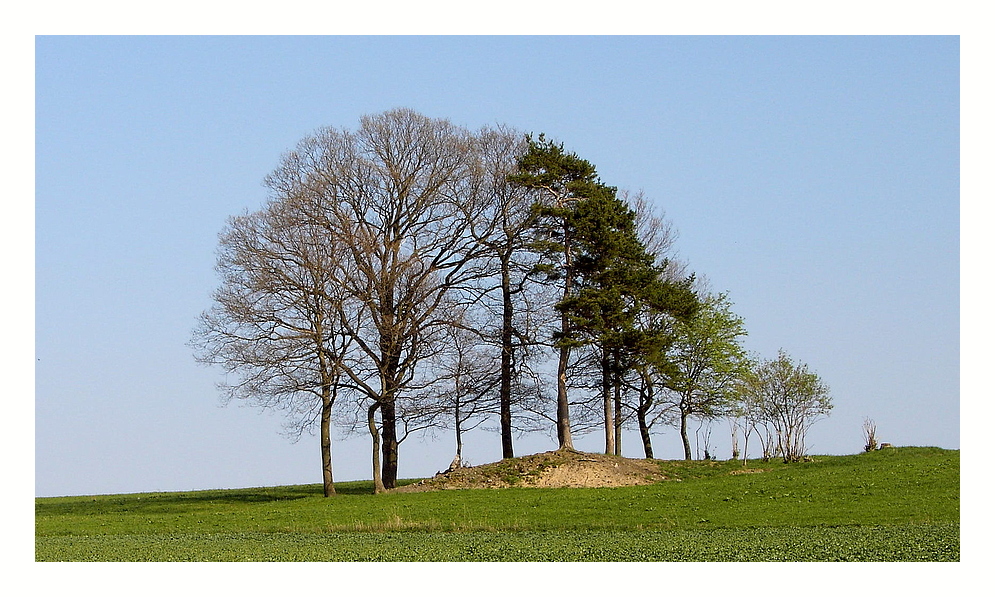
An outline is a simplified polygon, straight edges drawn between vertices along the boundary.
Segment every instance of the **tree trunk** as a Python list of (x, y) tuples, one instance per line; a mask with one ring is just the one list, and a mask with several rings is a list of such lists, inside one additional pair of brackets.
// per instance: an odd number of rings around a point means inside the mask
[(680, 432), (684, 450), (684, 459), (689, 461), (693, 459), (687, 431), (687, 421), (689, 413), (685, 410), (681, 408), (680, 419)]
[[(381, 370), (379, 405), (380, 409), (382, 436), (382, 460), (381, 464), (383, 486), (387, 489), (393, 489), (396, 485), (398, 449), (395, 402), (399, 387), (398, 379), (400, 364), (400, 334), (395, 311), (395, 280), (388, 280), (387, 284), (379, 291), (380, 318), (379, 329), (379, 346)], [(399, 231), (394, 230), (388, 237), (396, 240), (389, 246), (392, 256), (391, 263), (397, 263), (401, 236)]]
[(373, 474), (374, 494), (384, 493), (386, 490), (382, 481), (380, 459), (380, 435), (377, 429), (375, 418), (375, 413), (380, 405), (376, 402), (368, 408), (368, 423), (373, 445), (372, 455), (373, 463)]
[(640, 409), (637, 413), (640, 434), (644, 450), (645, 459), (654, 459), (649, 429), (646, 420), (646, 414), (644, 410)]
[(742, 453), (743, 459), (743, 466), (746, 466), (747, 462), (748, 455), (749, 439), (751, 433), (748, 427), (744, 425), (744, 445)]
[(502, 254), (501, 263), (503, 312), (502, 317), (502, 332), (501, 373), (499, 403), (499, 412), (502, 448), (502, 458), (513, 458), (514, 454), (512, 438), (511, 417), (511, 404), (513, 340), (513, 308), (508, 256)]
[(557, 432), (559, 448), (573, 449), (572, 439), (570, 430), (569, 407), (566, 389), (566, 367), (569, 356), (569, 349), (561, 346), (558, 366), (557, 381)]
[(327, 395), (323, 399), (320, 424), (320, 437), (322, 464), (323, 488), (323, 493), (324, 497), (330, 497), (335, 495), (333, 480), (331, 450), (331, 444), (330, 425), (332, 406), (332, 400)]
[(606, 446), (605, 453), (609, 455), (616, 454), (616, 443), (615, 426), (613, 418), (611, 390), (611, 370), (609, 357), (607, 348), (602, 348), (602, 393), (604, 417), (605, 440)]
[(649, 411), (653, 404), (653, 391), (652, 386), (645, 371), (640, 371), (641, 383), (639, 391), (639, 401), (637, 409), (637, 419), (641, 438), (644, 450), (645, 458), (649, 459), (653, 459), (653, 453), (648, 423), (646, 418)]
[(394, 402), (382, 402), (381, 407), (382, 441), (382, 476), (383, 484), (386, 489), (396, 488), (398, 461), (398, 443), (396, 433), (396, 414)]
[(612, 372), (612, 376), (614, 387), (614, 454), (618, 456), (622, 456), (622, 409), (621, 394), (620, 365), (618, 351), (617, 349), (613, 351)]
[[(569, 405), (567, 394), (566, 375), (570, 349), (566, 346), (561, 346), (560, 350), (557, 373), (557, 432), (560, 449), (573, 449), (572, 438), (570, 428)], [(564, 241), (564, 260), (565, 268), (563, 299), (567, 299), (571, 295), (572, 289), (573, 268), (569, 234), (569, 230), (565, 228)], [(563, 339), (569, 337), (570, 326), (567, 314), (561, 314), (561, 331)]]
[(455, 429), (456, 451), (456, 455), (449, 468), (451, 470), (462, 467), (462, 432), (460, 416), (459, 403), (457, 402), (455, 409)]
[(731, 460), (738, 461), (740, 452), (739, 447), (738, 441), (739, 423), (735, 420), (731, 425)]
[[(396, 417), (395, 402), (398, 392), (398, 372), (400, 365), (400, 349), (395, 338), (381, 332), (380, 343), (380, 351), (382, 367), (380, 395), (379, 399), (381, 423), (382, 479), (385, 489), (392, 489), (396, 487), (398, 452), (398, 442), (396, 432)], [(380, 302), (390, 308), (382, 308), (381, 315), (382, 322), (390, 324), (384, 329), (392, 329), (395, 315), (393, 311), (394, 300), (392, 288)]]
[[(324, 497), (330, 497), (335, 495), (333, 476), (331, 450), (331, 437), (330, 424), (333, 405), (336, 397), (338, 386), (338, 379), (329, 362), (328, 354), (319, 340), (317, 349), (322, 383), (321, 390), (322, 406), (320, 418), (320, 443), (322, 466), (323, 492)], [(321, 329), (319, 325), (318, 334), (320, 339)]]

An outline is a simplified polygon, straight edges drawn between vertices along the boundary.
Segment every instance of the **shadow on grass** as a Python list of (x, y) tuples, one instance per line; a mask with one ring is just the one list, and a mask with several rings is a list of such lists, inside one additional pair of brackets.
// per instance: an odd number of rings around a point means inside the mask
[[(234, 489), (205, 490), (185, 492), (151, 493), (61, 497), (36, 499), (36, 515), (95, 515), (125, 512), (134, 513), (182, 513), (215, 506), (293, 501), (307, 499), (323, 499), (322, 484)], [(373, 481), (349, 481), (335, 484), (336, 495), (373, 495)], [(398, 480), (398, 485), (405, 485), (416, 482), (420, 479)]]

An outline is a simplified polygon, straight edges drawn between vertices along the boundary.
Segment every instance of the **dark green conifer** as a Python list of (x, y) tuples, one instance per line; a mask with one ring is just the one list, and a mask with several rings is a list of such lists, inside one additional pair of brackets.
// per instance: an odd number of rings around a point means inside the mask
[(664, 313), (673, 318), (686, 319), (692, 316), (697, 308), (697, 301), (690, 287), (691, 279), (675, 282), (664, 277), (665, 264), (657, 265), (655, 256), (649, 253), (637, 234), (635, 212), (615, 195), (615, 189), (602, 185), (597, 190), (576, 203), (569, 219), (576, 248), (575, 271), (576, 291), (556, 306), (570, 320), (570, 334), (560, 340), (571, 345), (591, 344), (600, 351), (606, 442), (606, 452), (621, 455), (621, 445), (623, 377), (637, 360), (649, 361), (660, 358), (669, 339), (667, 327), (650, 328), (639, 325), (640, 315), (649, 311)]
[(533, 249), (544, 256), (542, 267), (548, 279), (561, 283), (563, 291), (557, 308), (561, 314), (561, 326), (554, 338), (560, 351), (557, 391), (557, 429), (561, 447), (571, 447), (566, 394), (566, 369), (570, 349), (591, 344), (602, 352), (602, 393), (605, 411), (606, 452), (620, 452), (622, 377), (635, 359), (658, 359), (668, 338), (665, 328), (649, 329), (636, 325), (638, 316), (648, 310), (656, 310), (680, 318), (690, 317), (698, 307), (689, 280), (678, 282), (666, 280), (661, 267), (639, 239), (634, 210), (616, 195), (616, 189), (601, 182), (593, 165), (541, 135), (538, 139), (528, 138), (528, 150), (519, 161), (519, 173), (508, 179), (529, 188), (544, 191), (545, 199), (536, 205), (537, 216)]

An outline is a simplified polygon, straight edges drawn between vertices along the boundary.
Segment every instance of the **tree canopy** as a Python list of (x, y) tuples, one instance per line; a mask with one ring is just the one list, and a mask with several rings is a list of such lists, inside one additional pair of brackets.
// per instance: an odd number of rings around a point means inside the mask
[(287, 412), (289, 428), (298, 434), (316, 424), (320, 429), (325, 495), (332, 495), (331, 427), (370, 433), (374, 484), (378, 491), (396, 487), (400, 445), (410, 434), (450, 425), (457, 439), (453, 466), (460, 466), (463, 432), (497, 416), (503, 457), (513, 457), (512, 432), (553, 427), (560, 448), (573, 449), (573, 433), (603, 428), (607, 453), (621, 454), (621, 431), (636, 418), (647, 457), (652, 457), (649, 430), (659, 420), (678, 420), (686, 457), (691, 458), (685, 425), (689, 417), (709, 418), (730, 410), (739, 397), (742, 412), (760, 413), (783, 437), (778, 445), (788, 459), (804, 451), (804, 429), (829, 409), (828, 391), (804, 369), (786, 369), (785, 357), (746, 372), (739, 339), (746, 334), (742, 319), (732, 313), (729, 297), (695, 291), (695, 276), (671, 258), (672, 228), (649, 210), (645, 196), (622, 193), (601, 181), (593, 164), (542, 135), (524, 135), (504, 125), (474, 131), (403, 108), (363, 117), (355, 131), (325, 127), (299, 141), (265, 180), (271, 196), (261, 209), (232, 218), (220, 235), (217, 268), (221, 282), (192, 339), (197, 359), (225, 369), (224, 396)]

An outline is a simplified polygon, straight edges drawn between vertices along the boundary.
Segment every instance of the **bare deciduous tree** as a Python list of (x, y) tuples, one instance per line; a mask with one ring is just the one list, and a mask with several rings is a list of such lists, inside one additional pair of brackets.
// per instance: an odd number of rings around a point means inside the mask
[(341, 359), (350, 347), (350, 338), (336, 326), (336, 315), (342, 300), (331, 281), (340, 245), (292, 208), (292, 199), (285, 197), (278, 196), (258, 212), (232, 218), (220, 237), (217, 267), (222, 283), (214, 294), (214, 306), (203, 314), (191, 342), (201, 363), (220, 365), (236, 379), (222, 384), (225, 400), (242, 399), (263, 407), (283, 410), (290, 415), (288, 428), (298, 435), (318, 421), (320, 430), (324, 495), (334, 495), (330, 428), (332, 409), (341, 386)]
[(463, 467), (463, 433), (479, 426), (490, 416), (501, 412), (500, 382), (501, 359), (480, 342), (479, 335), (464, 326), (455, 325), (449, 329), (445, 350), (436, 358), (432, 373), (438, 387), (434, 389), (430, 402), (442, 420), (446, 422), (452, 421), (455, 434), (455, 456), (448, 470)]
[(862, 426), (865, 443), (864, 450), (867, 452), (875, 451), (878, 447), (878, 443), (876, 435), (876, 423), (871, 419), (865, 418)]
[(308, 218), (324, 227), (329, 238), (340, 239), (343, 255), (332, 277), (347, 299), (347, 309), (341, 312), (340, 326), (353, 342), (354, 354), (342, 361), (341, 369), (360, 393), (379, 407), (382, 481), (388, 490), (397, 484), (399, 401), (412, 397), (432, 381), (420, 377), (420, 365), (440, 348), (439, 339), (450, 324), (441, 306), (459, 295), (476, 291), (471, 282), (485, 274), (478, 268), (481, 249), (470, 228), (481, 214), (483, 203), (474, 193), (470, 159), (473, 147), (468, 132), (444, 120), (433, 119), (402, 109), (363, 118), (357, 133), (326, 129), (304, 144), (317, 149), (307, 164), (314, 167), (302, 177), (314, 198)]
[[(537, 344), (535, 319), (540, 306), (536, 305), (537, 287), (529, 282), (536, 263), (536, 255), (529, 249), (530, 231), (537, 217), (533, 205), (542, 198), (536, 192), (508, 180), (517, 172), (518, 160), (526, 150), (525, 136), (507, 127), (485, 127), (475, 135), (477, 186), (486, 208), (472, 227), (474, 235), (486, 250), (485, 256), (496, 278), (487, 295), (497, 294), (498, 298), (484, 306), (490, 308), (493, 302), (499, 323), (495, 334), (484, 334), (483, 339), (496, 347), (500, 354), (499, 389), (499, 429), (503, 458), (514, 457), (512, 411), (524, 383), (528, 383), (526, 360), (536, 352), (529, 350)], [(532, 395), (539, 390), (532, 384)]]

